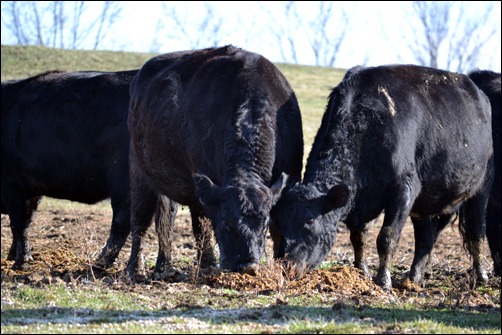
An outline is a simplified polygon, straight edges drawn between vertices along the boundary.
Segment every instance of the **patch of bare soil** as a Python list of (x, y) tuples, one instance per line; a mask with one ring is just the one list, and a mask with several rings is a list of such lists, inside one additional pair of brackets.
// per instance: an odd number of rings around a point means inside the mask
[[(406, 281), (406, 274), (413, 259), (414, 243), (412, 223), (406, 223), (395, 255), (392, 273), (394, 287), (391, 292), (385, 292), (370, 279), (364, 277), (361, 271), (352, 267), (353, 253), (347, 228), (341, 225), (335, 246), (326, 261), (331, 262), (329, 267), (315, 270), (297, 278), (271, 259), (272, 251), (271, 239), (267, 239), (268, 260), (252, 275), (226, 272), (215, 269), (203, 270), (197, 267), (195, 246), (188, 210), (179, 210), (176, 220), (173, 259), (176, 270), (162, 275), (162, 285), (204, 284), (215, 289), (226, 288), (244, 292), (257, 292), (263, 294), (277, 294), (282, 297), (323, 293), (335, 298), (351, 297), (362, 303), (380, 301), (384, 302), (415, 301), (417, 297), (435, 306), (447, 303), (451, 305), (475, 308), (495, 308), (500, 310), (500, 277), (491, 276), (492, 262), (486, 242), (484, 246), (484, 263), (489, 272), (490, 281), (476, 289), (470, 272), (471, 262), (462, 244), (456, 223), (443, 231), (433, 251), (430, 274), (426, 277), (421, 287)], [(97, 273), (91, 266), (105, 244), (109, 232), (112, 213), (108, 206), (79, 206), (67, 209), (56, 208), (43, 202), (28, 233), (34, 259), (24, 270), (15, 271), (11, 269), (13, 262), (5, 260), (12, 240), (8, 216), (1, 215), (1, 283), (16, 281), (32, 285), (42, 285), (54, 282), (64, 283), (101, 278), (116, 283), (118, 278), (126, 278), (125, 269), (130, 251), (130, 238), (121, 252), (115, 266), (111, 269)], [(378, 219), (370, 229), (368, 251), (370, 268), (375, 274), (378, 263), (376, 240), (382, 221)], [(157, 256), (157, 237), (152, 225), (147, 234), (144, 252), (148, 267), (151, 272)], [(127, 286), (122, 282), (121, 287)]]

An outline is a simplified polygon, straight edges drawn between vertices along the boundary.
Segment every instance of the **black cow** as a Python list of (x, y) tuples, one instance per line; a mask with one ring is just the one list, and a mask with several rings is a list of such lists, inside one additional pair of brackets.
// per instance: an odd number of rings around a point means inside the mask
[[(265, 233), (269, 222), (269, 213), (287, 182), (299, 181), (301, 177), (303, 150), (303, 138), (301, 116), (296, 97), (286, 79), (272, 63), (260, 55), (230, 46), (188, 51), (181, 57), (176, 53), (157, 56), (146, 62), (131, 84), (129, 127), (131, 135), (131, 206), (132, 249), (128, 270), (132, 278), (142, 274), (144, 267), (140, 259), (142, 237), (151, 220), (152, 210), (145, 202), (162, 194), (190, 208), (196, 240), (201, 241), (201, 220), (209, 218), (220, 250), (220, 266), (233, 271), (248, 270), (258, 261), (264, 250)], [(206, 253), (207, 247), (198, 242), (201, 250)], [(199, 256), (207, 258), (211, 251)]]
[[(22, 80), (5, 81), (1, 83), (1, 201), (2, 213), (9, 214), (13, 240), (8, 256), (8, 260), (15, 260), (14, 268), (19, 268), (32, 259), (27, 233), (34, 213), (42, 196), (47, 196), (92, 204), (110, 197), (113, 214), (110, 234), (97, 263), (107, 267), (112, 265), (129, 234), (130, 228), (129, 165), (129, 137), (127, 126), (130, 82), (138, 70), (121, 72), (98, 72), (94, 71), (74, 72), (52, 71)], [(167, 220), (174, 219), (177, 205), (163, 198), (159, 203), (159, 213), (165, 211), (173, 217), (161, 216)]]
[(492, 109), (492, 131), (495, 171), (493, 183), (487, 209), (487, 238), (493, 261), (493, 271), (495, 275), (500, 276), (501, 272), (500, 266), (501, 260), (500, 256), (501, 242), (501, 148), (501, 73), (485, 70), (477, 70), (469, 73), (469, 76), (474, 82), (488, 97), (490, 101)]
[(392, 286), (389, 267), (407, 217), (411, 216), (415, 233), (415, 254), (410, 275), (414, 281), (420, 282), (427, 258), (434, 242), (437, 225), (445, 225), (453, 213), (463, 204), (461, 219), (465, 242), (474, 262), (475, 269), (481, 279), (487, 278), (479, 258), (485, 231), (485, 214), (491, 179), (484, 176), (491, 176), (493, 169), (490, 158), (492, 154), (490, 105), (486, 97), (467, 76), (424, 67), (409, 65), (390, 65), (370, 68), (356, 67), (349, 70), (342, 81), (330, 94), (328, 105), (308, 159), (302, 183), (284, 191), (272, 214), (283, 237), (277, 256), (284, 256), (301, 269), (315, 268), (325, 257), (335, 242), (337, 221), (344, 221), (350, 229), (350, 237), (355, 253), (355, 265), (370, 276), (366, 263), (364, 250), (368, 222), (385, 211), (384, 221), (377, 240), (377, 246), (380, 262), (376, 282), (387, 290)]

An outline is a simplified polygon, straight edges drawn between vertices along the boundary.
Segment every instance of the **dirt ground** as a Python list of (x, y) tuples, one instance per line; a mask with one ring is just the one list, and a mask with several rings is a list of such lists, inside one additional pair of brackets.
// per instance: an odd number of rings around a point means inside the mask
[[(29, 230), (29, 239), (35, 261), (22, 271), (15, 271), (11, 269), (13, 262), (5, 260), (12, 240), (8, 216), (1, 214), (1, 268), (2, 282), (19, 280), (32, 284), (46, 284), (56, 281), (70, 282), (80, 278), (96, 276), (116, 276), (124, 272), (130, 252), (130, 238), (121, 252), (114, 268), (103, 274), (94, 273), (89, 265), (96, 259), (105, 243), (109, 232), (112, 212), (106, 202), (91, 206), (66, 202), (70, 205), (60, 206), (56, 200), (48, 201), (44, 199)], [(422, 287), (417, 287), (403, 281), (413, 259), (414, 241), (412, 225), (409, 221), (405, 226), (394, 259), (394, 266), (392, 273), (394, 285), (393, 292), (394, 297), (406, 295), (407, 290), (417, 291), (424, 290), (427, 294), (436, 295), (450, 294), (454, 291), (463, 291), (463, 295), (456, 298), (466, 300), (466, 293), (470, 304), (477, 305), (487, 305), (500, 309), (500, 295), (467, 294), (471, 291), (472, 278), (468, 271), (471, 267), (471, 261), (462, 247), (461, 239), (456, 222), (443, 231), (433, 252), (432, 259), (431, 275), (426, 277)], [(340, 293), (350, 290), (352, 294), (370, 297), (384, 294), (382, 290), (352, 267), (353, 253), (347, 228), (341, 224), (335, 246), (326, 261), (332, 262), (331, 267), (313, 271), (301, 280), (289, 280), (286, 286), (268, 273), (254, 277), (246, 275), (223, 273), (217, 271), (200, 273), (200, 278), (204, 283), (214, 287), (225, 287), (244, 291), (249, 290), (280, 290), (286, 288), (296, 294), (305, 294), (317, 290)], [(163, 279), (169, 282), (192, 282), (196, 261), (196, 254), (188, 209), (180, 209), (176, 219), (173, 258), (174, 264), (180, 271)], [(368, 250), (370, 270), (375, 274), (378, 263), (378, 256), (376, 250), (376, 240), (381, 224), (381, 217), (370, 229)], [(155, 263), (157, 252), (157, 239), (153, 225), (148, 232), (144, 253), (147, 265), (151, 271)], [(500, 277), (496, 278), (492, 276), (492, 262), (486, 241), (483, 260), (488, 271), (490, 279), (486, 286), (489, 291), (500, 292)], [(268, 259), (272, 254), (272, 244), (268, 237), (267, 242)], [(275, 271), (270, 266), (267, 271)]]

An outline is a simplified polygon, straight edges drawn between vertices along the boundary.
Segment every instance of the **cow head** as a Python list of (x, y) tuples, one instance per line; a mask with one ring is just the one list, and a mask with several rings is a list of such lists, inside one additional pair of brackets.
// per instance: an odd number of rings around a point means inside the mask
[(280, 258), (284, 257), (288, 262), (294, 266), (298, 274), (314, 268), (322, 262), (331, 250), (335, 242), (337, 225), (341, 215), (340, 209), (347, 205), (349, 197), (349, 188), (343, 184), (334, 186), (325, 194), (321, 193), (314, 186), (297, 184), (291, 188), (286, 189), (274, 209), (272, 213), (278, 232), (281, 237), (280, 245), (276, 247), (276, 257)]
[(258, 262), (264, 251), (265, 235), (270, 223), (270, 212), (272, 207), (278, 200), (288, 178), (284, 173), (269, 187), (265, 186), (259, 179), (243, 180), (221, 187), (215, 184), (205, 175), (195, 174), (194, 178), (197, 194), (213, 224), (217, 241), (220, 249), (220, 266), (231, 271), (251, 271)]

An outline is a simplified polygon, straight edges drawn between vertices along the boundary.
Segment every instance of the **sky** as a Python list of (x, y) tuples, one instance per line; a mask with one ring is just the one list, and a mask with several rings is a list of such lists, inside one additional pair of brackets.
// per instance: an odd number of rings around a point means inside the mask
[[(405, 38), (409, 23), (402, 10), (402, 1), (351, 1), (343, 3), (349, 10), (351, 28), (346, 37), (334, 67), (347, 68), (362, 64), (373, 66), (394, 63), (416, 63), (412, 54), (406, 54)], [(109, 32), (103, 45), (100, 49), (121, 51), (144, 52), (168, 52), (186, 49), (186, 45), (165, 40), (159, 50), (151, 50), (155, 38), (162, 42), (162, 32), (156, 29), (159, 20), (162, 16), (162, 7), (159, 1), (124, 1), (120, 18)], [(222, 40), (222, 44), (231, 44), (261, 54), (274, 62), (283, 62), (276, 43), (270, 31), (269, 18), (260, 11), (260, 3), (253, 1), (212, 1), (211, 3), (217, 12), (225, 18), (224, 24), (229, 34)], [(487, 47), (488, 53), (484, 54), (479, 63), (479, 67), (500, 72), (501, 58), (500, 35)], [(188, 6), (180, 2), (187, 11), (187, 21), (196, 18), (204, 7), (203, 1), (190, 1)], [(300, 63), (306, 65), (314, 65), (312, 55), (307, 53), (309, 49), (307, 44), (299, 56)], [(313, 15), (312, 9), (316, 7), (310, 2), (298, 1), (303, 15)], [(262, 4), (275, 13), (279, 10), (280, 3), (276, 1), (267, 1)], [(500, 32), (501, 1), (497, 1), (495, 11)], [(7, 43), (8, 37), (3, 35), (6, 29), (2, 29), (2, 44)], [(239, 33), (239, 28), (244, 28), (247, 34)], [(483, 2), (476, 2), (476, 6), (482, 6)]]

